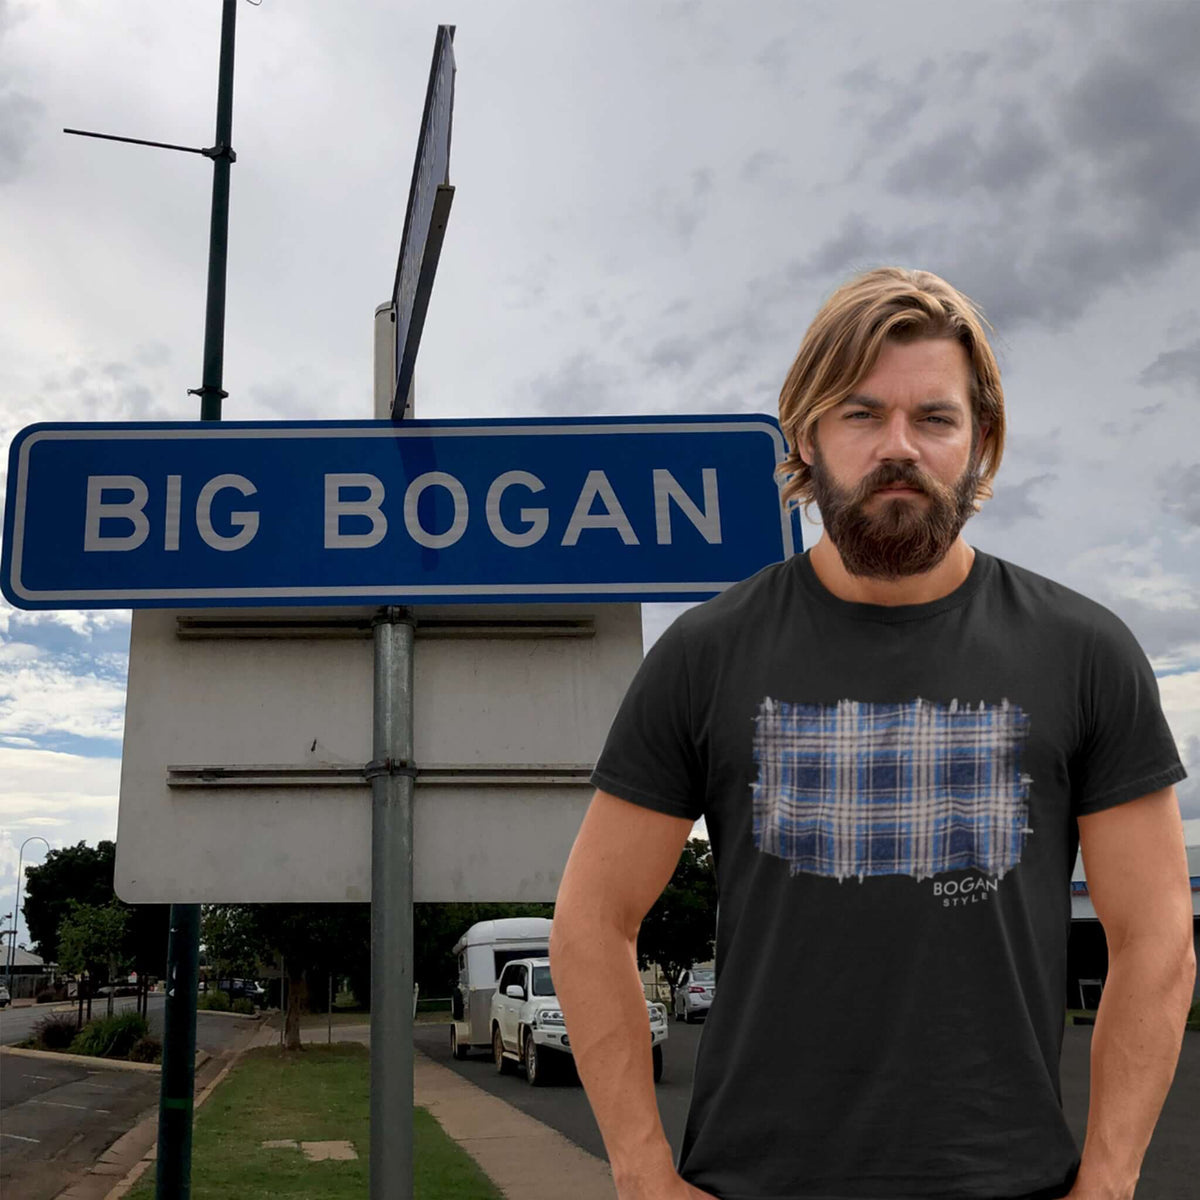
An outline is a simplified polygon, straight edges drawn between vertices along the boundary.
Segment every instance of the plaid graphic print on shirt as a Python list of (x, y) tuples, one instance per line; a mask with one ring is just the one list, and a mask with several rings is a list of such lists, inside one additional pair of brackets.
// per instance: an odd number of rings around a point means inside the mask
[(943, 705), (920, 700), (884, 705), (844, 699), (833, 706), (780, 702), (767, 698), (761, 703), (755, 723), (754, 754), (759, 774), (753, 788), (754, 838), (759, 850), (787, 860), (793, 875), (802, 871), (841, 879), (900, 873), (920, 879), (951, 870), (973, 867), (999, 878), (1020, 861), (1028, 826), (1029, 777), (1021, 773), (1021, 754), (1029, 724), (1027, 715), (1016, 705)]

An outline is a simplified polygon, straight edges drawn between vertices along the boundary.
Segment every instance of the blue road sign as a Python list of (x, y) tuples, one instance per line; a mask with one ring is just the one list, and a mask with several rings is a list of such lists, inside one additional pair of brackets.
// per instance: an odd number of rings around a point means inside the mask
[(0, 581), (7, 600), (21, 608), (161, 607), (308, 604), (700, 600), (799, 549), (799, 522), (782, 510), (775, 467), (785, 453), (782, 434), (772, 417), (751, 416), (415, 421), (39, 424), (20, 431), (11, 445)]

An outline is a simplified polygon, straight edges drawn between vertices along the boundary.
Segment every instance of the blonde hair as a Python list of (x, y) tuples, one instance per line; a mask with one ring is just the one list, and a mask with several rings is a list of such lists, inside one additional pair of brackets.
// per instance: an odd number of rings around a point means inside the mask
[(818, 419), (852, 393), (871, 372), (886, 341), (905, 342), (929, 338), (956, 339), (966, 350), (971, 366), (970, 400), (976, 437), (982, 427), (976, 504), (992, 495), (991, 483), (1001, 462), (1005, 435), (1004, 399), (998, 366), (985, 334), (983, 313), (964, 295), (934, 273), (886, 266), (860, 275), (838, 288), (823, 306), (808, 329), (780, 393), (778, 416), (790, 451), (777, 471), (785, 477), (782, 490), (785, 503), (808, 505), (813, 501), (811, 471), (799, 454), (800, 442), (812, 439)]

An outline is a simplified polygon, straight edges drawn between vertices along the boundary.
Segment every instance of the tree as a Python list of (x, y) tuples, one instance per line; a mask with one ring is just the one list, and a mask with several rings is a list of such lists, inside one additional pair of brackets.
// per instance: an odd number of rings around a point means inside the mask
[(239, 977), (256, 977), (261, 973), (260, 959), (271, 952), (263, 941), (255, 919), (254, 906), (246, 905), (212, 904), (203, 906), (201, 921), (201, 940), (206, 952), (210, 973), (221, 979)]
[(94, 906), (105, 906), (115, 899), (113, 884), (115, 857), (115, 842), (101, 840), (94, 849), (81, 840), (77, 845), (48, 852), (43, 863), (28, 868), (25, 878), (25, 898), (22, 910), (37, 953), (48, 963), (61, 960), (58, 948), (59, 929), (73, 902)]
[(304, 1011), (324, 1011), (330, 977), (334, 972), (351, 976), (360, 999), (369, 999), (370, 961), (370, 910), (367, 904), (207, 905), (202, 917), (202, 940), (209, 958), (222, 978), (224, 971), (257, 974), (257, 963), (282, 955), (287, 979), (287, 1010), (285, 1016), (285, 1047), (300, 1050), (299, 1018)]
[(643, 921), (638, 938), (638, 968), (643, 970), (656, 963), (669, 982), (673, 1004), (675, 987), (681, 973), (695, 963), (709, 960), (713, 955), (716, 932), (717, 886), (710, 845), (705, 839), (693, 838), (687, 842), (670, 881)]
[[(102, 976), (108, 983), (125, 970), (124, 946), (128, 916), (127, 907), (115, 900), (103, 906), (82, 904), (71, 900), (68, 912), (61, 922), (58, 933), (59, 962), (63, 969), (80, 976), (86, 973), (92, 983)], [(108, 1014), (112, 1016), (113, 994), (110, 990), (108, 998)]]

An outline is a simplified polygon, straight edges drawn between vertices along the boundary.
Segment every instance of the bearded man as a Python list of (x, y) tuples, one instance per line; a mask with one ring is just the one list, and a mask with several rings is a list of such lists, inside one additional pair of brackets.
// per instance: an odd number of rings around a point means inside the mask
[[(620, 1200), (944, 1200), (1070, 1197), (1074, 1200), (1128, 1200), (1176, 1065), (1195, 975), (1186, 856), (1174, 784), (1185, 778), (1145, 655), (1117, 617), (1079, 594), (967, 545), (961, 528), (987, 496), (1004, 448), (1004, 403), (998, 368), (973, 303), (932, 273), (886, 268), (856, 278), (832, 295), (810, 327), (780, 395), (780, 421), (789, 443), (784, 498), (820, 506), (825, 534), (811, 551), (770, 567), (681, 616), (654, 645), (623, 701), (592, 779), (597, 789), (563, 875), (553, 928), (551, 964), (578, 1068), (604, 1139)], [(711, 838), (719, 890), (715, 996), (700, 1045), (688, 1121), (678, 1161), (674, 1161), (657, 1112), (636, 953), (637, 932), (701, 815)], [(1079, 848), (1109, 947), (1109, 972), (1094, 1031), (1088, 1135), (1080, 1153), (1061, 1110), (1059, 1062), (1064, 1022), (1070, 874)]]

